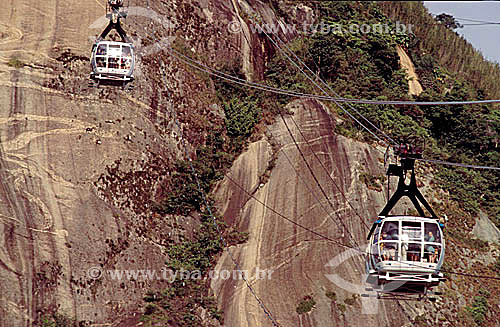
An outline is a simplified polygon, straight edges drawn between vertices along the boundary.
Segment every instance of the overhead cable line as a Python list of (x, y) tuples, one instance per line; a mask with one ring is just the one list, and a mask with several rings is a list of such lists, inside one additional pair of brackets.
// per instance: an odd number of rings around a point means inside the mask
[[(363, 253), (363, 254), (370, 255), (369, 253), (360, 250), (352, 246), (344, 244), (327, 236), (326, 236), (307, 227), (282, 214), (257, 198), (232, 179), (229, 175), (225, 175), (226, 178), (234, 184), (246, 194), (278, 216), (283, 219), (309, 232), (326, 240), (334, 243), (345, 248), (353, 249)], [(446, 272), (450, 274), (454, 274), (474, 278), (480, 278), (489, 279), (500, 280), (500, 277), (484, 275), (468, 274), (468, 273), (448, 271), (443, 269), (440, 271)], [(199, 70), (204, 70), (178, 57), (168, 50), (173, 57), (182, 62)], [(431, 162), (435, 161), (444, 164), (448, 162), (437, 161), (435, 160), (423, 159)], [(212, 72), (204, 71), (210, 74)], [(175, 50), (171, 48), (169, 50)], [(229, 79), (227, 80), (235, 82)], [(240, 84), (246, 84), (245, 82)]]
[[(196, 61), (172, 48), (166, 49), (172, 57), (181, 62), (196, 69), (224, 80), (244, 86), (246, 86), (266, 91), (289, 96), (307, 98), (314, 98), (320, 100), (333, 101), (335, 100), (340, 102), (351, 101), (356, 103), (375, 104), (409, 105), (451, 105), (474, 104), (500, 103), (500, 99), (496, 100), (459, 101), (439, 102), (423, 102), (401, 101), (385, 101), (369, 100), (342, 98), (335, 98), (322, 96), (311, 94), (299, 93), (282, 89), (274, 88), (267, 85), (251, 82), (245, 80), (209, 67), (200, 62)], [(427, 161), (445, 165), (459, 166), (464, 165), (470, 168), (489, 169), (500, 170), (500, 168), (496, 167), (475, 165), (468, 165), (431, 159), (415, 158), (419, 160)]]
[[(349, 107), (378, 132), (381, 133), (388, 142), (383, 140), (357, 119), (346, 109), (343, 107), (339, 101), (333, 100), (337, 106), (362, 127), (371, 134), (377, 139), (386, 145), (390, 142), (394, 145), (397, 143), (389, 136), (376, 126), (362, 114), (349, 103), (347, 103)], [(285, 56), (299, 71), (317, 87), (326, 95), (324, 96), (329, 96), (328, 92), (323, 88), (300, 67), (273, 39), (257, 22), (257, 26), (267, 37)], [(313, 76), (315, 75), (313, 71), (293, 52), (279, 36), (274, 33), (272, 33), (279, 41), (288, 51), (291, 55), (295, 57), (302, 66), (306, 68)], [(334, 91), (330, 85), (321, 79), (321, 77), (318, 77), (319, 81), (335, 95), (339, 98), (339, 95)]]
[(168, 50), (172, 56), (181, 61), (194, 68), (228, 81), (254, 88), (274, 93), (295, 97), (311, 98), (320, 100), (347, 103), (369, 104), (392, 105), (412, 105), (427, 106), (450, 105), (462, 105), (485, 104), (493, 104), (500, 103), (500, 99), (480, 100), (454, 101), (418, 101), (396, 100), (375, 100), (354, 98), (334, 97), (309, 93), (305, 93), (279, 88), (272, 87), (261, 83), (251, 82), (233, 75), (225, 73), (216, 69), (210, 67), (183, 54), (172, 48)]
[[(299, 223), (295, 221), (291, 218), (283, 214), (259, 199), (253, 194), (247, 190), (237, 182), (228, 174), (224, 176), (239, 189), (244, 193), (263, 206), (272, 212), (277, 216), (308, 232), (321, 238), (325, 240), (336, 244), (346, 249), (350, 249), (355, 251), (363, 255), (374, 255), (360, 249), (351, 245), (345, 244), (337, 240), (331, 238), (310, 228)], [(493, 276), (487, 275), (479, 275), (442, 269), (439, 271), (450, 274), (473, 278), (500, 280), (500, 277)], [(407, 263), (415, 267), (425, 268), (427, 267), (412, 263)]]
[(495, 24), (500, 25), (500, 22), (494, 22), (482, 20), (470, 19), (466, 18), (452, 17), (456, 20), (461, 20), (465, 21), (474, 22), (485, 24)]
[[(351, 203), (348, 199), (347, 197), (340, 187), (335, 181), (324, 164), (319, 158), (315, 152), (311, 151), (314, 157), (315, 157), (322, 167), (331, 181), (338, 191), (343, 197), (348, 204), (356, 215), (357, 215), (364, 227), (369, 230), (370, 229), (364, 220)], [(308, 146), (312, 149), (312, 146), (303, 133), (299, 126), (293, 118), (294, 117), (290, 116), (291, 119), (294, 124), (302, 137)], [(281, 115), (281, 111), (280, 111), (280, 115)]]
[[(331, 209), (330, 211), (329, 211), (318, 198), (316, 194), (311, 188), (295, 167), (292, 161), (284, 149), (284, 145), (278, 152), (282, 152), (285, 157), (287, 161), (294, 171), (298, 179), (302, 181), (305, 186), (310, 194), (312, 194), (314, 198), (319, 204), (329, 218), (332, 213)], [(271, 138), (275, 138), (274, 137), (271, 132)], [(340, 232), (340, 227), (339, 229), (337, 224), (336, 226), (337, 228)]]
[[(220, 240), (227, 252), (231, 260), (238, 271), (241, 271), (241, 267), (236, 259), (223, 235), (219, 225), (210, 205), (206, 197), (205, 192), (202, 187), (197, 173), (188, 152), (183, 135), (183, 131), (177, 118), (176, 110), (172, 107), (173, 120), (179, 130), (181, 143), (183, 144), (185, 155), (189, 164), (192, 174), (195, 178), (198, 191), (201, 194), (203, 202), (208, 212), (219, 235)], [(241, 276), (249, 290), (267, 317), (275, 327), (280, 327), (281, 325), (276, 321), (271, 312), (257, 294), (245, 276)], [(165, 74), (162, 73), (165, 85), (165, 89), (169, 95), (169, 92), (167, 86)]]
[[(231, 260), (238, 271), (241, 271), (241, 267), (230, 249), (228, 244), (225, 239), (215, 216), (207, 199), (204, 191), (201, 185), (200, 181), (188, 152), (186, 142), (183, 135), (183, 131), (177, 117), (177, 113), (172, 104), (171, 111), (174, 123), (175, 123), (179, 131), (180, 139), (184, 149), (185, 155), (190, 167), (192, 174), (195, 178), (198, 191), (201, 195), (205, 206), (219, 235), (220, 240), (227, 252)], [(259, 305), (266, 316), (275, 327), (282, 327), (273, 316), (271, 312), (262, 300), (257, 294), (246, 277), (242, 275), (242, 279), (250, 292)], [(161, 73), (169, 101), (171, 99), (165, 72)], [(148, 10), (149, 8), (149, 0), (148, 1)]]
[[(383, 140), (358, 120), (347, 110), (339, 103), (335, 102), (339, 107), (354, 120), (384, 144), (390, 145), (386, 142), (391, 142), (395, 146), (395, 141), (372, 123), (350, 104), (348, 104), (354, 111), (373, 127), (384, 136), (387, 141)], [(286, 56), (288, 60), (300, 70), (304, 76), (305, 76), (317, 87), (328, 96), (328, 92), (315, 82), (287, 53), (264, 31), (263, 31), (270, 41)], [(360, 216), (336, 183), (330, 175), (330, 173), (318, 157), (313, 150), (313, 154), (327, 174), (332, 182), (342, 194), (351, 207), (357, 215), (363, 225), (368, 229), (363, 217)], [(292, 55), (312, 74), (314, 74), (305, 63), (298, 58), (293, 51), (289, 49), (285, 43), (277, 35), (276, 37)], [(294, 123), (302, 136), (309, 146), (309, 142), (302, 132), (300, 128), (291, 115), (291, 119)], [(282, 114), (280, 108), (278, 108), (280, 115), (292, 138), (293, 139), (293, 136), (290, 131)], [(326, 82), (319, 78), (320, 81), (332, 92), (337, 96), (339, 96), (335, 92)], [(294, 142), (299, 150), (298, 144), (294, 141)], [(314, 176), (313, 172), (310, 173)], [(318, 186), (320, 186), (318, 181)]]
[[(280, 108), (278, 108), (280, 116), (287, 130), (301, 157), (306, 165), (314, 180), (316, 184), (325, 198), (328, 202), (333, 211), (335, 208), (331, 202), (328, 196), (315, 175), (310, 165), (307, 161), (294, 136), (284, 118)], [(338, 219), (343, 227), (344, 232), (349, 234), (354, 244), (358, 245), (356, 240), (343, 221), (342, 217), (337, 213)]]
[(467, 164), (450, 162), (439, 160), (428, 159), (420, 158), (414, 158), (417, 160), (444, 165), (456, 166), (461, 167), (468, 168), (481, 169), (496, 170), (500, 170), (500, 167), (486, 166)]

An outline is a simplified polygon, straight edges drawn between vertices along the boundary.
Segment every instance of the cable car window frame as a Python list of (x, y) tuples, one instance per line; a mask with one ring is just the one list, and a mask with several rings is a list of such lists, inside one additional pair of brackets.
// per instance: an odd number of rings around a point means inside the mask
[[(396, 221), (384, 221), (381, 225), (377, 227), (373, 235), (374, 238), (371, 246), (376, 248), (377, 259), (373, 261), (396, 261), (409, 263), (414, 262), (436, 264), (440, 261), (443, 251), (444, 245), (441, 238), (442, 233), (438, 223), (419, 220), (416, 216), (415, 218), (403, 219)], [(424, 232), (430, 231), (439, 236), (432, 242), (426, 241)], [(397, 223), (399, 231), (397, 239), (393, 239), (393, 235), (387, 233), (393, 230)], [(436, 257), (432, 263), (430, 259), (432, 254), (427, 250), (430, 245), (434, 251), (438, 250)], [(384, 260), (389, 257), (393, 257), (393, 249), (396, 248), (393, 260)], [(388, 234), (386, 239), (383, 239), (384, 232)]]
[[(98, 44), (95, 50), (95, 56), (96, 68), (99, 70), (108, 70), (108, 43), (100, 43), (102, 44)], [(105, 64), (100, 66), (99, 61), (103, 62)], [(104, 52), (98, 52), (104, 48)]]
[[(131, 46), (127, 44), (128, 45), (122, 45), (121, 53), (121, 57), (123, 58), (127, 58), (127, 59), (132, 57), (132, 51)], [(128, 53), (125, 53), (125, 49), (128, 49)]]
[[(126, 75), (132, 68), (133, 64), (133, 47), (129, 44), (119, 44), (106, 43), (97, 45), (95, 52), (96, 68), (98, 68), (98, 71), (102, 73), (113, 73), (122, 75)], [(97, 55), (97, 51), (104, 48), (107, 49), (104, 54)], [(100, 59), (101, 65), (96, 64)], [(102, 65), (102, 60), (104, 60), (105, 64), (106, 65)], [(126, 48), (128, 50), (123, 50)]]
[(387, 221), (389, 222), (384, 222), (381, 230), (382, 230), (381, 234), (387, 233), (387, 234), (390, 238), (390, 240), (399, 240), (399, 221)]
[(377, 244), (379, 239), (379, 233), (381, 229), (380, 226), (377, 226), (374, 233), (373, 240), (372, 244)]
[[(108, 69), (108, 64), (107, 57), (105, 56), (96, 56), (96, 67), (99, 69)], [(100, 65), (100, 62), (105, 64), (103, 65), (105, 66)]]
[[(96, 52), (96, 56), (107, 56), (107, 54), (108, 44), (106, 43), (102, 43), (104, 44), (99, 44), (97, 47)], [(104, 52), (102, 53), (98, 52), (101, 50), (104, 49)]]

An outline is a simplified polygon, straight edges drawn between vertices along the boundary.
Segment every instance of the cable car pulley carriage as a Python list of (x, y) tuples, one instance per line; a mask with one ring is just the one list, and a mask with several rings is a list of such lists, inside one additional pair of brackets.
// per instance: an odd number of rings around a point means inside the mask
[[(109, 23), (105, 29), (96, 40), (93, 46), (91, 56), (91, 65), (92, 71), (90, 75), (91, 81), (91, 86), (96, 86), (101, 84), (125, 86), (134, 80), (133, 74), (135, 65), (135, 58), (134, 47), (131, 40), (123, 29), (120, 22), (121, 18), (126, 18), (127, 14), (122, 8), (124, 4), (122, 0), (108, 0), (106, 18), (109, 18)], [(122, 42), (110, 41), (104, 40), (109, 33), (113, 28), (119, 35)]]
[[(442, 230), (444, 225), (440, 223), (436, 214), (417, 188), (414, 165), (416, 159), (421, 158), (421, 150), (406, 145), (402, 145), (395, 148), (397, 155), (401, 158), (400, 165), (390, 164), (387, 172), (387, 176), (399, 176), (398, 187), (374, 223), (368, 235), (370, 241), (367, 251), (366, 268), (368, 275), (367, 281), (377, 292), (379, 298), (413, 298), (422, 299), (432, 287), (437, 286), (444, 278), (440, 270), (444, 260), (445, 245)], [(420, 216), (398, 215), (389, 215), (389, 213), (400, 199), (405, 196), (409, 197)], [(411, 173), (409, 185), (404, 182), (407, 172)], [(430, 215), (426, 216), (421, 205), (423, 205)]]

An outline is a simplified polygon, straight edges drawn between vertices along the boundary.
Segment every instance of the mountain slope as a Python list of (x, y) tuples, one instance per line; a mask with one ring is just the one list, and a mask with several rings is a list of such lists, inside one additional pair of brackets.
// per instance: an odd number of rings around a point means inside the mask
[[(238, 279), (209, 278), (209, 270), (235, 270), (228, 248), (240, 266), (250, 273), (249, 283), (272, 315), (282, 326), (387, 326), (464, 325), (495, 326), (498, 322), (498, 282), (451, 274), (442, 288), (445, 294), (434, 303), (364, 301), (356, 292), (333, 283), (327, 275), (336, 274), (352, 283), (362, 280), (363, 258), (358, 255), (335, 268), (324, 266), (350, 246), (364, 246), (368, 227), (386, 201), (383, 157), (386, 148), (377, 143), (331, 103), (292, 99), (234, 86), (180, 61), (164, 50), (146, 56), (140, 52), (161, 37), (174, 36), (173, 48), (185, 56), (239, 77), (293, 90), (317, 92), (264, 35), (253, 32), (251, 22), (274, 24), (316, 22), (326, 18), (342, 23), (387, 20), (373, 4), (330, 2), (236, 1), (205, 0), (133, 1), (132, 5), (155, 10), (163, 19), (155, 24), (148, 17), (130, 16), (125, 23), (139, 54), (134, 90), (128, 93), (117, 89), (87, 89), (88, 54), (97, 30), (89, 27), (104, 14), (104, 0), (86, 2), (45, 0), (32, 4), (25, 1), (4, 2), (0, 16), (0, 183), (0, 326), (51, 326), (98, 325), (129, 326), (272, 326), (246, 283)], [(302, 59), (343, 96), (409, 99), (407, 77), (400, 64), (396, 48), (407, 40), (405, 35), (360, 36), (316, 35), (308, 37), (291, 33), (281, 35)], [(499, 247), (472, 237), (476, 212), (467, 208), (483, 209), (482, 221), (493, 220), (495, 179), (420, 164), (418, 170), (424, 193), (439, 213), (448, 213), (448, 270), (493, 275)], [(495, 124), (477, 125), (471, 117), (493, 117), (491, 107), (460, 110), (465, 134), (477, 129), (477, 143), (466, 144), (461, 134), (437, 126), (444, 121), (453, 121), (453, 112), (440, 108), (401, 108), (377, 106), (355, 106), (363, 114), (400, 142), (414, 134), (431, 140), (426, 155), (441, 155), (472, 152), (470, 159), (477, 159), (479, 146), (492, 163), (495, 159)], [(422, 61), (414, 62), (423, 91), (421, 99), (436, 99), (440, 96), (465, 97), (479, 92), (436, 66), (424, 70)], [(114, 278), (108, 273), (134, 269), (176, 272), (186, 269), (202, 271), (199, 280), (173, 280), (130, 277)], [(256, 268), (273, 270), (269, 279), (256, 279)], [(232, 33), (227, 25), (235, 20), (241, 23), (242, 33)], [(409, 205), (406, 201), (395, 210), (405, 213)], [(304, 227), (333, 239), (328, 242)], [(434, 69), (447, 83), (439, 84)]]

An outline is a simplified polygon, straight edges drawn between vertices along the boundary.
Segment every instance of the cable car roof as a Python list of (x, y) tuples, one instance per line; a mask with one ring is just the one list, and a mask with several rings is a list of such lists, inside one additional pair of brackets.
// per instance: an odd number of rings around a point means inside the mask
[(134, 47), (133, 46), (133, 45), (134, 44), (120, 41), (115, 41), (101, 40), (103, 41), (96, 42), (96, 45), (106, 44), (111, 45), (126, 45)]
[(416, 216), (402, 215), (396, 215), (392, 216), (378, 216), (378, 220), (379, 219), (386, 221), (422, 221), (426, 222), (439, 223), (435, 218), (425, 217)]

